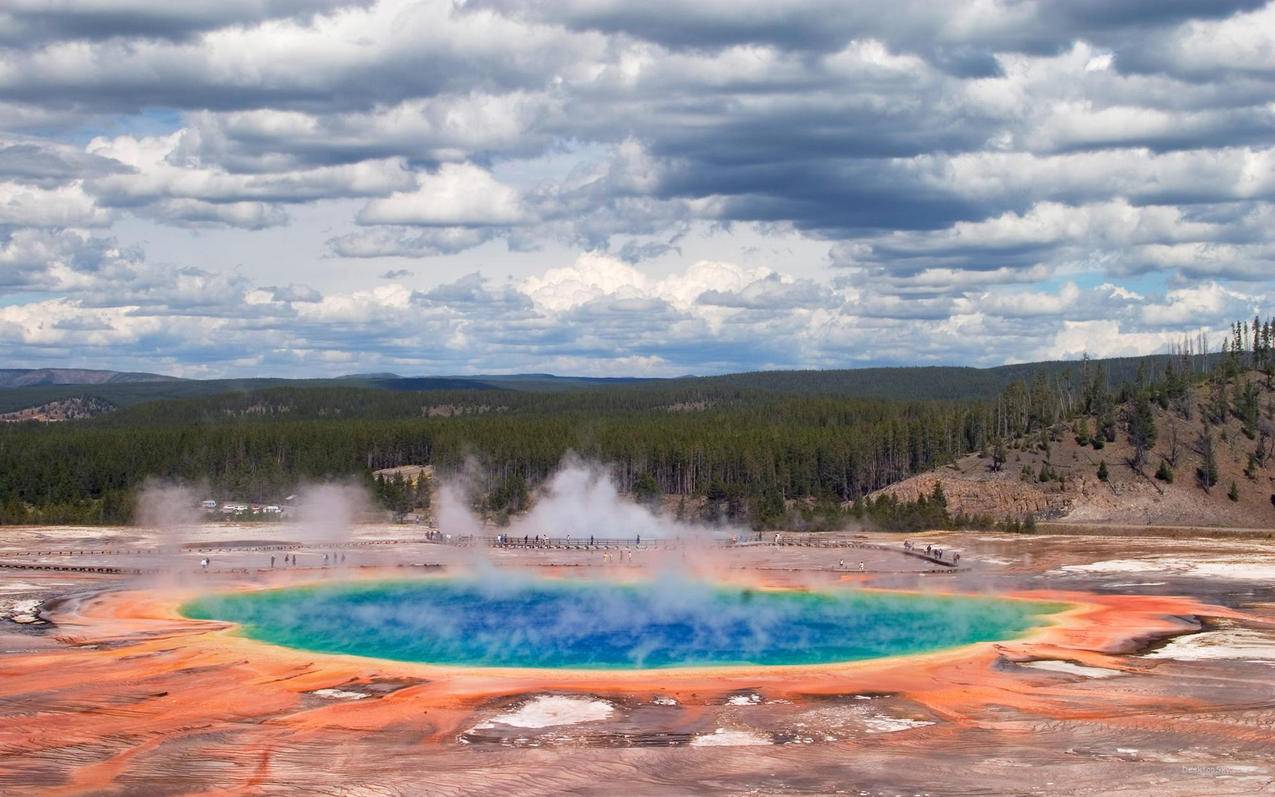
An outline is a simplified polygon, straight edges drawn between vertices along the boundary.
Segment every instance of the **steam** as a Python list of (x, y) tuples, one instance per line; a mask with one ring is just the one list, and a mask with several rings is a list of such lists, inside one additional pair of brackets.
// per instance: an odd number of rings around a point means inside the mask
[[(356, 482), (323, 482), (305, 484), (298, 488), (293, 522), (288, 524), (290, 530), (306, 542), (331, 543), (349, 539), (354, 525), (369, 518), (374, 511), (369, 494), (363, 485)], [(137, 497), (133, 519), (137, 526), (156, 531), (162, 541), (168, 544), (179, 544), (195, 537), (194, 530), (206, 521), (198, 503), (210, 493), (206, 485), (181, 483), (152, 479), (144, 484)]]
[(435, 503), (435, 517), (439, 531), (446, 534), (462, 536), (479, 535), (483, 534), (483, 521), (470, 510), (466, 497), (469, 491), (466, 487), (450, 480), (439, 487)]
[[(586, 539), (592, 535), (599, 539), (662, 539), (677, 538), (705, 540), (731, 528), (676, 521), (629, 499), (620, 492), (608, 470), (602, 466), (586, 463), (575, 457), (568, 457), (540, 489), (532, 508), (498, 532), (514, 537), (545, 537)], [(484, 534), (484, 522), (472, 512), (466, 496), (472, 493), (472, 476), (443, 484), (438, 496), (437, 517), (439, 530), (450, 535)]]
[(296, 528), (306, 541), (333, 543), (350, 539), (353, 526), (371, 512), (371, 501), (365, 488), (358, 484), (347, 482), (328, 482), (303, 486), (298, 492), (296, 503)]
[(182, 530), (200, 525), (201, 519), (196, 503), (203, 496), (196, 486), (154, 479), (148, 479), (143, 485), (136, 499), (134, 517), (137, 525), (160, 532), (161, 538), (172, 543), (181, 542)]

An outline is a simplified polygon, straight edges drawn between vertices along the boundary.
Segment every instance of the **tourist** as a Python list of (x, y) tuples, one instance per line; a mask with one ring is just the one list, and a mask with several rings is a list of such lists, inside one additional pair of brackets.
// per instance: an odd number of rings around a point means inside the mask
[(865, 569), (865, 564), (862, 560), (859, 564), (859, 569), (862, 573)]
[(205, 557), (201, 559), (200, 564), (203, 570), (207, 571), (209, 564), (209, 559)]
[(845, 559), (840, 559), (838, 565), (838, 569), (840, 570), (844, 570), (845, 566)]
[(329, 560), (329, 556), (326, 552), (323, 556), (323, 567), (327, 567), (328, 565)]
[(272, 569), (273, 570), (275, 566), (276, 556), (272, 554), (270, 557), (270, 569)]

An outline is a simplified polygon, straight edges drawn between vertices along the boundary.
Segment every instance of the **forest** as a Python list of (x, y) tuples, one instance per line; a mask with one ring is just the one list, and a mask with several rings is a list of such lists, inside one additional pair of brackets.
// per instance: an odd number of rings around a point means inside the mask
[(1238, 322), (1220, 351), (1210, 352), (1203, 340), (1185, 340), (1170, 353), (1151, 357), (1010, 366), (998, 369), (914, 368), (824, 372), (779, 372), (668, 380), (574, 382), (537, 378), (520, 390), (516, 379), (479, 384), (442, 380), (418, 390), (398, 379), (323, 380), (275, 383), (218, 393), (135, 401), (96, 418), (56, 423), (13, 423), (0, 426), (0, 523), (118, 523), (130, 521), (138, 491), (149, 478), (199, 484), (218, 499), (271, 502), (312, 480), (364, 478), (386, 506), (400, 512), (421, 507), (428, 495), (373, 481), (373, 471), (403, 465), (430, 464), (441, 479), (465, 469), (478, 474), (474, 506), (498, 519), (517, 509), (569, 453), (609, 467), (619, 487), (644, 500), (694, 504), (701, 518), (746, 522), (759, 529), (793, 523), (795, 510), (808, 528), (832, 527), (854, 513), (884, 527), (1024, 523), (1028, 518), (955, 518), (947, 514), (940, 494), (907, 507), (863, 498), (880, 488), (978, 451), (992, 458), (1010, 441), (1070, 423), (1099, 435), (1153, 435), (1137, 411), (1139, 405), (1180, 403), (1191, 385), (1216, 383), (1217, 411), (1257, 416), (1240, 374), (1275, 372), (1272, 344), (1275, 321)]

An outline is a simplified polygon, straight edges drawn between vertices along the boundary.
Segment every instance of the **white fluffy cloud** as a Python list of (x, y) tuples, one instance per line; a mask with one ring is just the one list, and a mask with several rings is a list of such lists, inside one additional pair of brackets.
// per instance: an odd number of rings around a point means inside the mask
[(542, 364), (583, 373), (675, 375), (691, 371), (924, 362), (964, 362), (986, 365), (1012, 360), (1153, 352), (1199, 328), (1218, 336), (1231, 318), (1246, 315), (1271, 295), (1236, 291), (1213, 282), (1149, 297), (1111, 285), (1086, 290), (1068, 282), (1053, 290), (981, 292), (958, 299), (937, 297), (905, 298), (881, 292), (872, 283), (818, 282), (763, 267), (704, 260), (656, 279), (615, 258), (593, 254), (514, 282), (488, 279), (476, 273), (420, 291), (395, 282), (344, 292), (319, 292), (306, 285), (264, 286), (243, 277), (149, 267), (138, 256), (87, 236), (76, 241), (24, 241), (71, 263), (79, 251), (96, 253), (97, 268), (76, 270), (65, 264), (45, 275), (65, 296), (0, 309), (0, 344), (24, 358), (75, 356), (135, 368), (146, 358), (186, 374), (196, 363), (208, 372), (269, 367), (284, 373), (341, 372), (356, 364), (383, 370), (454, 372), (533, 369)]
[(418, 225), (442, 227), (464, 225), (507, 225), (521, 223), (527, 219), (516, 190), (495, 180), (489, 172), (471, 164), (443, 164), (436, 173), (422, 176), (413, 190), (397, 192), (385, 198), (372, 200), (359, 212), (357, 219), (360, 224)]
[(46, 189), (31, 185), (12, 182), (0, 182), (0, 225), (20, 227), (94, 227), (107, 225), (110, 220), (110, 212), (97, 206), (78, 183)]
[[(1221, 0), (1206, 4), (990, 0), (969, 4), (914, 0), (623, 3), (518, 0), (236, 0), (159, 4), (130, 0), (15, 0), (0, 8), (0, 301), (9, 314), (1, 342), (32, 364), (63, 356), (80, 339), (84, 352), (124, 358), (144, 353), (187, 373), (209, 359), (225, 372), (263, 367), (324, 369), (369, 358), (389, 368), (705, 371), (750, 367), (911, 361), (988, 363), (1022, 358), (1021, 335), (1047, 341), (1032, 356), (1151, 351), (1188, 327), (1220, 328), (1228, 314), (1270, 311), (1275, 253), (1275, 0)], [(421, 339), (445, 342), (435, 360), (419, 355)]]

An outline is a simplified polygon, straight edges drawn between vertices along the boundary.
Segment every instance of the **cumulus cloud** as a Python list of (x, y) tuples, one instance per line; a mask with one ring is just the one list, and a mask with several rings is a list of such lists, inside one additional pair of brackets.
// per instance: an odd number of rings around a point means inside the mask
[[(233, 0), (160, 4), (129, 0), (13, 0), (0, 9), (0, 302), (10, 309), (3, 343), (32, 361), (83, 341), (85, 352), (148, 353), (185, 370), (204, 357), (221, 369), (343, 367), (364, 356), (388, 367), (680, 371), (892, 361), (990, 363), (1023, 357), (1018, 338), (1031, 330), (1039, 354), (1153, 351), (1167, 335), (1270, 304), (1275, 246), (1275, 2), (1228, 0), (1210, 3), (987, 0), (981, 3), (679, 0), (646, 6), (612, 0)], [(368, 264), (379, 257), (428, 261), (430, 288), (400, 285), (411, 270)], [(422, 359), (420, 340), (444, 342)]]
[(218, 165), (206, 166), (197, 153), (190, 150), (187, 130), (164, 136), (97, 138), (89, 143), (87, 152), (108, 162), (123, 164), (128, 170), (89, 179), (85, 187), (100, 205), (125, 208), (172, 222), (217, 223), (254, 229), (287, 221), (282, 205), (343, 197), (378, 195), (414, 184), (414, 178), (401, 159), (394, 158), (270, 173), (233, 173)]
[(336, 10), (343, 6), (366, 5), (365, 0), (218, 0), (211, 2), (196, 0), (173, 4), (158, 4), (144, 0), (118, 0), (109, 4), (95, 0), (10, 0), (0, 14), (1, 27), (0, 42), (13, 44), (64, 39), (89, 40), (129, 36), (152, 38), (188, 38), (201, 32), (231, 25), (247, 25), (280, 18), (309, 19), (318, 13)]
[[(285, 373), (344, 373), (353, 365), (441, 372), (553, 369), (612, 375), (636, 372), (659, 375), (766, 368), (948, 362), (985, 364), (1083, 353), (1153, 353), (1187, 329), (1222, 330), (1228, 320), (1272, 299), (1269, 292), (1242, 292), (1213, 283), (1147, 296), (1111, 285), (1085, 290), (1072, 283), (1026, 293), (972, 291), (960, 297), (900, 297), (851, 280), (815, 281), (768, 269), (706, 260), (656, 279), (617, 259), (594, 253), (519, 281), (492, 279), (475, 273), (419, 291), (392, 281), (371, 289), (321, 293), (303, 285), (259, 286), (246, 277), (217, 275), (196, 269), (158, 269), (98, 242), (98, 270), (86, 269), (59, 283), (67, 298), (9, 306), (0, 315), (0, 342), (20, 358), (74, 353), (81, 358), (109, 357), (121, 367), (148, 357), (179, 372), (197, 362), (211, 369), (273, 368)], [(1040, 342), (1024, 350), (1023, 339)]]
[(520, 223), (526, 219), (517, 191), (493, 178), (489, 172), (472, 164), (443, 164), (436, 173), (423, 176), (413, 190), (397, 192), (386, 198), (372, 200), (358, 213), (357, 220), (360, 224), (371, 225), (383, 224), (440, 227), (472, 225), (504, 225)]
[(128, 171), (128, 166), (112, 159), (87, 152), (80, 148), (58, 142), (26, 137), (0, 138), (0, 177), (41, 187), (46, 189), (68, 184), (84, 178)]
[(0, 182), (0, 225), (19, 227), (93, 227), (106, 226), (110, 221), (109, 211), (98, 207), (78, 183), (49, 188), (15, 182)]

